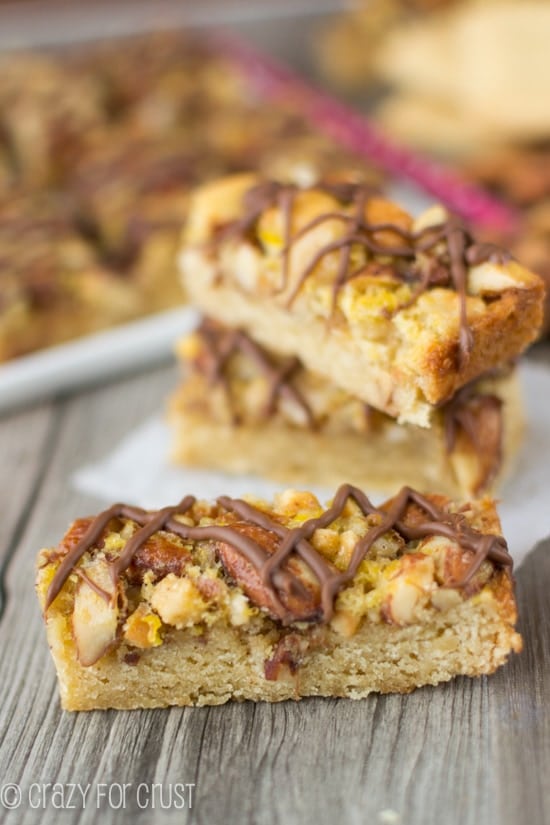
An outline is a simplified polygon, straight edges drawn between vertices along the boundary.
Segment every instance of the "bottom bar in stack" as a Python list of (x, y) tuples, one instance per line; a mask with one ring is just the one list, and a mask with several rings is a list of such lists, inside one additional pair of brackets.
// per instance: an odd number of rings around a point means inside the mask
[(242, 332), (229, 330), (207, 319), (194, 334), (180, 342), (179, 353), (185, 364), (185, 379), (171, 401), (170, 414), (175, 433), (174, 459), (185, 464), (222, 470), (231, 473), (257, 473), (288, 484), (331, 487), (346, 481), (371, 490), (391, 491), (404, 484), (425, 490), (435, 489), (453, 497), (471, 497), (493, 488), (509, 472), (522, 439), (523, 417), (519, 383), (514, 367), (482, 378), (462, 389), (438, 411), (430, 428), (398, 424), (396, 420), (370, 407), (324, 378), (305, 369), (297, 359), (282, 359), (267, 352)]
[(522, 645), (515, 628), (516, 614), (510, 557), (492, 501), (487, 499), (459, 506), (439, 494), (423, 496), (408, 488), (378, 508), (358, 488), (343, 484), (326, 510), (310, 492), (285, 491), (270, 502), (221, 497), (212, 505), (187, 495), (178, 505), (151, 512), (117, 503), (95, 518), (77, 519), (57, 547), (40, 551), (37, 586), (46, 621), (48, 640), (56, 666), (63, 706), (68, 710), (219, 704), (231, 700), (277, 701), (312, 696), (364, 697), (371, 692), (407, 692), (418, 686), (446, 681), (457, 675), (490, 674)]

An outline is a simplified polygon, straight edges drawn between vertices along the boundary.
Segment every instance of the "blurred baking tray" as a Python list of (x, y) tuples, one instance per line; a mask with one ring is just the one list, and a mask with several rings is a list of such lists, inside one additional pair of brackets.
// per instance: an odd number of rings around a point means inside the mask
[[(360, 114), (316, 88), (307, 78), (313, 75), (307, 44), (313, 22), (321, 18), (327, 19), (341, 7), (337, 0), (280, 0), (276, 3), (259, 0), (202, 0), (201, 5), (163, 0), (157, 2), (126, 0), (77, 4), (70, 2), (43, 3), (30, 0), (24, 3), (10, 3), (0, 7), (0, 49), (55, 47), (128, 35), (151, 30), (195, 27), (210, 33), (215, 29), (218, 45), (234, 62), (256, 88), (273, 100), (290, 95), (300, 100), (300, 107), (313, 124), (339, 142), (379, 163), (395, 176), (389, 188), (392, 195), (411, 211), (421, 210), (435, 196), (460, 211), (479, 209), (481, 217), (493, 211), (498, 219), (499, 207), (478, 191), (464, 185), (446, 170), (391, 142)], [(164, 360), (170, 357), (174, 341), (194, 324), (195, 313), (191, 308), (182, 307), (20, 358), (0, 367), (0, 411)]]
[(15, 359), (0, 366), (0, 412), (116, 376), (165, 361), (173, 351), (174, 343), (181, 335), (191, 331), (197, 322), (198, 314), (192, 307), (183, 307), (157, 314), (126, 324), (79, 338), (68, 343), (52, 347)]
[(336, 13), (342, 10), (342, 3), (337, 0), (203, 0), (199, 3), (182, 0), (119, 0), (76, 3), (72, 0), (44, 2), (29, 0), (23, 3), (17, 1), (0, 5), (0, 49), (73, 43), (107, 37), (115, 37), (162, 28), (231, 26), (241, 34), (251, 38), (262, 48), (273, 48), (281, 58), (293, 61), (307, 54), (304, 43), (311, 19)]
[[(263, 48), (272, 46), (275, 53), (285, 60), (306, 51), (297, 48), (308, 27), (308, 21), (334, 10), (338, 4), (332, 0), (318, 0), (314, 3), (280, 0), (276, 3), (236, 0), (203, 0), (200, 4), (160, 1), (153, 3), (127, 0), (76, 4), (64, 2), (47, 3), (30, 1), (0, 5), (0, 48), (4, 51), (22, 48), (58, 48), (80, 42), (116, 38), (150, 30), (198, 27), (229, 26), (243, 36), (250, 37)], [(192, 308), (183, 306), (21, 357), (0, 366), (0, 412), (93, 383), (165, 361), (171, 356), (175, 340), (194, 326), (198, 315)]]

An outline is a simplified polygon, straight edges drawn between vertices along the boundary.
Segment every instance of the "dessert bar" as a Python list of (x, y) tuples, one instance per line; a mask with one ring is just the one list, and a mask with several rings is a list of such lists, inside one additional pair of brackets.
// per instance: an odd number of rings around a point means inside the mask
[(339, 387), (400, 421), (429, 427), (435, 406), (449, 400), (464, 385), (519, 355), (536, 336), (542, 320), (544, 282), (492, 244), (476, 244), (464, 226), (441, 207), (433, 207), (415, 218), (362, 183), (326, 181), (302, 188), (249, 174), (228, 177), (200, 188), (192, 199), (180, 261), (184, 289), (204, 313), (221, 322), (244, 329), (258, 343), (282, 355), (297, 356), (308, 369), (326, 376)]
[(205, 319), (197, 331), (181, 341), (177, 349), (184, 366), (184, 377), (170, 403), (170, 418), (174, 433), (173, 459), (184, 464), (220, 470), (231, 473), (254, 473), (296, 486), (334, 487), (346, 480), (366, 489), (390, 492), (406, 483), (422, 490), (437, 489), (450, 496), (468, 498), (494, 488), (509, 473), (521, 442), (524, 422), (518, 377), (511, 367), (473, 382), (460, 390), (453, 399), (435, 411), (431, 428), (402, 425), (331, 383), (322, 376), (305, 369), (296, 358), (278, 357), (251, 340), (247, 334)]
[(277, 701), (311, 696), (363, 697), (372, 692), (407, 692), (418, 686), (443, 682), (459, 674), (473, 676), (491, 673), (521, 648), (511, 572), (512, 561), (492, 502), (488, 498), (460, 506), (439, 495), (422, 495), (406, 487), (382, 506), (375, 506), (359, 488), (342, 484), (327, 509), (310, 492), (285, 491), (271, 502), (222, 496), (210, 504), (186, 495), (179, 504), (151, 512), (117, 503), (97, 516), (76, 520), (58, 546), (40, 551), (36, 582), (65, 710), (219, 704), (231, 700)]

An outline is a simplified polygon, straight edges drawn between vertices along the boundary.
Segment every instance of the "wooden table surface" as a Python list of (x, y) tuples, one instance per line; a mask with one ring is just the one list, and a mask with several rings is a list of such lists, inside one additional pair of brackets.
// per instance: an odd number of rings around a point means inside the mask
[[(494, 676), (472, 680), (462, 678), (440, 687), (420, 689), (408, 696), (373, 696), (361, 701), (315, 699), (274, 705), (243, 703), (211, 708), (120, 712), (65, 713), (60, 709), (54, 672), (33, 587), (35, 554), (41, 546), (57, 542), (73, 517), (98, 510), (98, 503), (73, 490), (69, 479), (75, 468), (104, 456), (128, 430), (157, 410), (176, 380), (175, 367), (166, 366), (7, 416), (0, 420), (0, 547), (4, 564), (5, 605), (0, 625), (0, 823), (89, 823), (136, 822), (329, 824), (333, 823), (398, 823), (402, 825), (510, 825), (521, 822), (536, 825), (550, 823), (550, 546), (539, 546), (516, 573), (525, 650)], [(2, 808), (17, 801), (20, 793), (20, 806), (7, 814)], [(83, 805), (77, 785), (88, 789)]]

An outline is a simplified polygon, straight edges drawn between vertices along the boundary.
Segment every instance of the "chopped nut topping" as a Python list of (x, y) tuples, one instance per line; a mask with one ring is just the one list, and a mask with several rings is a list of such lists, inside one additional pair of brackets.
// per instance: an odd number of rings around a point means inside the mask
[[(398, 496), (377, 509), (359, 489), (344, 485), (326, 511), (311, 493), (289, 490), (277, 496), (272, 505), (222, 497), (213, 506), (187, 497), (177, 506), (152, 513), (118, 504), (93, 520), (75, 522), (55, 552), (44, 550), (38, 583), (48, 611), (53, 603), (70, 616), (79, 663), (91, 666), (119, 641), (140, 650), (161, 645), (169, 628), (202, 630), (222, 621), (242, 632), (255, 633), (259, 624), (275, 629), (275, 640), (289, 623), (297, 631), (315, 624), (347, 637), (356, 633), (363, 621), (384, 622), (400, 626), (424, 621), (430, 610), (445, 611), (483, 589), (498, 567), (511, 564), (502, 538), (488, 532), (495, 524), (488, 500), (458, 510), (442, 496), (425, 497), (405, 488)], [(296, 668), (308, 646), (301, 636), (288, 632), (265, 669), (276, 679), (281, 665)]]

